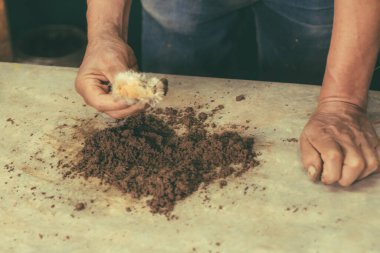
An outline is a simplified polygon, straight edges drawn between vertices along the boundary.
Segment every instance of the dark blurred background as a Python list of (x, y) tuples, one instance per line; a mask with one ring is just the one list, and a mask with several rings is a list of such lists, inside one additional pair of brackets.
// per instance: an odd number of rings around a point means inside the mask
[[(86, 0), (5, 0), (7, 12), (9, 28), (13, 51), (13, 61), (26, 62), (41, 64), (78, 67), (82, 59), (86, 43)], [(138, 59), (140, 58), (141, 10), (141, 6), (140, 1), (133, 1), (131, 16), (132, 21), (129, 29), (130, 37), (130, 44), (134, 50)], [(73, 54), (74, 51), (75, 56), (67, 57), (68, 54)], [(49, 62), (45, 58), (52, 58)]]
[[(85, 50), (86, 42), (86, 0), (0, 0), (0, 60), (21, 62), (39, 64), (78, 67), (80, 64)], [(139, 62), (141, 58), (141, 24), (142, 14), (140, 1), (134, 0), (132, 3), (129, 31), (129, 43), (133, 49)], [(252, 58), (255, 56), (253, 52), (247, 53), (248, 46), (255, 43), (254, 34), (246, 40), (247, 48), (243, 46), (239, 54), (247, 69), (243, 69), (241, 78), (246, 79), (255, 79), (255, 71), (252, 71)], [(380, 68), (375, 71), (371, 87), (373, 89), (380, 90)], [(9, 35), (12, 47), (12, 56), (6, 53), (7, 49), (1, 46), (7, 38), (7, 32)], [(1, 5), (2, 1), (6, 7), (2, 14)], [(7, 26), (1, 23), (6, 23), (6, 15), (8, 22)], [(379, 59), (377, 66), (380, 65)], [(3, 14), (3, 22), (1, 17)]]

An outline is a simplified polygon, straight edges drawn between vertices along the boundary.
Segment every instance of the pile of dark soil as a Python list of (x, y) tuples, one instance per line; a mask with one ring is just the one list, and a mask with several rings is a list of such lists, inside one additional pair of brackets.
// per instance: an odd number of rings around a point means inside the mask
[[(225, 178), (233, 174), (240, 175), (257, 164), (253, 150), (253, 138), (245, 138), (234, 132), (224, 132), (220, 134), (212, 134), (207, 131), (208, 125), (204, 123), (207, 118), (204, 113), (196, 114), (192, 107), (181, 110), (172, 108), (158, 109), (150, 113), (137, 115), (120, 122), (118, 126), (98, 131), (88, 138), (81, 153), (81, 160), (72, 169), (71, 173), (82, 175), (87, 178), (92, 177), (100, 178), (104, 182), (114, 186), (124, 192), (129, 193), (136, 198), (149, 197), (148, 204), (153, 213), (160, 213), (168, 215), (173, 209), (176, 202), (185, 198), (197, 190), (202, 183), (206, 185), (215, 180)], [(177, 129), (184, 129), (181, 135)]]

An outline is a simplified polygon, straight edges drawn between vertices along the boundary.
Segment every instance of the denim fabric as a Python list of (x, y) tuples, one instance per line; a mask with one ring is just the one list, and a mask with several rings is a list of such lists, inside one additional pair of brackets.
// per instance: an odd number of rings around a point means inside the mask
[(331, 35), (333, 15), (333, 0), (208, 0), (142, 0), (143, 9), (142, 67), (143, 71), (193, 75), (244, 78), (248, 77), (243, 73), (248, 67), (241, 64), (250, 61), (249, 71), (258, 75), (249, 77), (264, 80), (307, 83), (320, 83), (322, 79)]
[[(173, 32), (178, 32), (178, 33), (191, 35), (197, 31), (199, 26), (206, 24), (216, 18), (221, 18), (225, 15), (243, 7), (249, 6), (258, 0), (162, 0), (142, 0), (142, 4), (145, 11), (156, 21), (165, 28)], [(224, 27), (218, 27), (222, 29)]]
[(295, 0), (289, 1), (271, 0), (267, 0), (258, 4), (254, 9), (256, 24), (256, 33), (258, 44), (258, 56), (259, 78), (265, 80), (305, 83), (320, 83), (322, 82), (331, 36), (333, 17), (333, 0)]

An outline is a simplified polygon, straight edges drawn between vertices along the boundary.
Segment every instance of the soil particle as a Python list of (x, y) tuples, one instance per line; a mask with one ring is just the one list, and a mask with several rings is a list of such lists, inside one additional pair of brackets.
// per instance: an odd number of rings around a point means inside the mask
[(12, 125), (16, 123), (15, 122), (12, 118), (8, 118), (6, 121), (11, 123)]
[(201, 113), (200, 112), (198, 116), (199, 120), (203, 121), (207, 120), (208, 116), (206, 113), (202, 112)]
[[(243, 137), (235, 132), (225, 132), (218, 134), (208, 132), (199, 113), (197, 118), (193, 107), (182, 109), (167, 108), (163, 110), (154, 109), (147, 113), (142, 113), (118, 122), (118, 126), (104, 129), (94, 133), (86, 139), (84, 146), (79, 155), (81, 159), (76, 165), (71, 168), (71, 176), (79, 175), (86, 178), (93, 177), (100, 178), (102, 182), (113, 186), (135, 198), (148, 197), (147, 203), (152, 213), (165, 214), (168, 218), (177, 202), (189, 196), (202, 185), (207, 185), (215, 180), (233, 175), (238, 176), (259, 163), (255, 159), (256, 155), (252, 148), (254, 140), (249, 137)], [(83, 210), (86, 206), (82, 203), (78, 203), (74, 210)], [(187, 130), (180, 134), (174, 130), (180, 128)], [(224, 108), (223, 104), (219, 105), (213, 113)], [(231, 165), (240, 165), (238, 170), (232, 169)], [(227, 181), (220, 183), (225, 186)]]
[(240, 102), (239, 101), (245, 100), (245, 95), (238, 95), (240, 96), (236, 96), (235, 100), (236, 98), (236, 101)]
[(213, 109), (212, 108), (211, 115), (212, 116), (213, 116), (218, 112), (224, 109), (225, 108), (223, 104), (222, 106), (221, 104), (217, 106)]
[(288, 138), (284, 140), (283, 141), (283, 142), (287, 141), (288, 142), (292, 142), (297, 143), (298, 141), (298, 139), (296, 138)]
[(77, 211), (81, 211), (85, 209), (85, 204), (82, 202), (80, 202), (76, 204), (74, 210)]
[(225, 188), (223, 187), (227, 186), (227, 184), (228, 184), (226, 180), (221, 180), (219, 183), (220, 188)]

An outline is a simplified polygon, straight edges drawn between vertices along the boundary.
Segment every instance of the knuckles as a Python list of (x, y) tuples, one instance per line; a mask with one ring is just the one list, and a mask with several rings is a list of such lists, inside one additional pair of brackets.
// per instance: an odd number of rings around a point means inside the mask
[(322, 182), (325, 184), (331, 184), (336, 183), (339, 179), (340, 181), (340, 175), (336, 174), (331, 174), (332, 173), (328, 174), (323, 174), (322, 177)]
[(349, 162), (347, 162), (347, 166), (352, 170), (359, 171), (363, 171), (365, 169), (366, 161), (365, 163), (364, 159), (358, 157), (354, 157), (349, 159)]
[(343, 157), (342, 153), (338, 150), (330, 150), (321, 155), (323, 160), (323, 161), (327, 161), (338, 162), (342, 160), (343, 158)]

